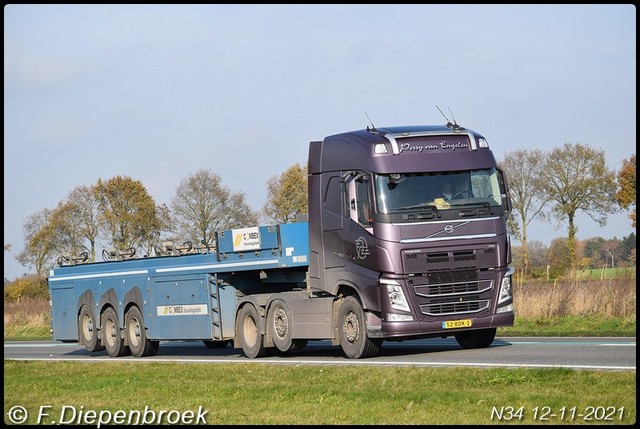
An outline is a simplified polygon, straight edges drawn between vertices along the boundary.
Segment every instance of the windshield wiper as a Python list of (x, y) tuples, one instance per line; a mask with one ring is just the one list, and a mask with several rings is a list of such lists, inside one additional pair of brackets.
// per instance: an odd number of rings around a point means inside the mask
[(432, 209), (432, 211), (436, 214), (437, 218), (441, 218), (441, 214), (438, 208), (434, 205), (426, 203), (421, 203), (421, 204), (410, 206), (406, 206), (400, 207), (397, 209), (406, 210), (412, 210), (421, 209), (419, 210), (428, 209)]
[[(454, 204), (457, 206), (474, 206), (479, 205), (484, 207), (488, 209), (489, 213), (494, 216), (494, 212), (493, 207), (489, 202), (483, 201), (475, 201), (477, 202), (461, 203)], [(454, 205), (453, 203), (452, 206)]]

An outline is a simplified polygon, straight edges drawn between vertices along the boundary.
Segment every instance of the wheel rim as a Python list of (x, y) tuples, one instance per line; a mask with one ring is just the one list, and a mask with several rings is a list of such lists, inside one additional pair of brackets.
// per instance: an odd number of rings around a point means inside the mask
[(85, 339), (90, 340), (93, 338), (94, 329), (92, 319), (89, 315), (85, 314), (82, 319), (82, 332)]
[(357, 316), (353, 312), (349, 312), (346, 316), (344, 320), (343, 327), (343, 332), (346, 340), (352, 343), (356, 341), (358, 337), (359, 327), (359, 322)]
[(113, 320), (109, 319), (106, 324), (106, 329), (107, 339), (106, 337), (107, 342), (110, 347), (114, 347), (116, 343), (115, 338), (116, 332), (116, 328), (115, 324)]
[(246, 317), (243, 324), (243, 335), (248, 346), (252, 346), (256, 344), (258, 336), (257, 329), (257, 325), (252, 317)]
[(282, 308), (278, 308), (274, 315), (274, 329), (276, 334), (279, 338), (283, 338), (286, 336), (288, 328), (288, 319), (286, 313)]
[(139, 321), (135, 318), (131, 318), (128, 331), (129, 335), (129, 341), (131, 346), (136, 347), (140, 345), (141, 341), (141, 329)]

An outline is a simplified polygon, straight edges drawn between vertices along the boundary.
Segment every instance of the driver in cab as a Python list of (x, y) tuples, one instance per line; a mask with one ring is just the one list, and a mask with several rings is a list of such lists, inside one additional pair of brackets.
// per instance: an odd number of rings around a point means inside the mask
[(452, 183), (450, 178), (444, 178), (441, 183), (440, 186), (440, 193), (435, 196), (435, 198), (442, 198), (446, 201), (448, 201), (452, 199), (453, 195), (453, 190)]

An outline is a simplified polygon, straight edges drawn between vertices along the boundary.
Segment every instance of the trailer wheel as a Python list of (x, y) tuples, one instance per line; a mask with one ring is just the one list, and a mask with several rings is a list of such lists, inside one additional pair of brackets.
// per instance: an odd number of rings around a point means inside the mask
[(121, 335), (117, 314), (112, 307), (108, 307), (102, 314), (102, 323), (101, 323), (103, 332), (102, 339), (103, 343), (105, 346), (108, 354), (112, 357), (119, 357), (130, 353), (129, 347), (124, 345), (124, 341)]
[(291, 337), (292, 325), (292, 319), (291, 312), (283, 300), (275, 300), (271, 305), (267, 319), (267, 328), (275, 346), (281, 352), (287, 352), (295, 348), (294, 342)]
[(157, 341), (154, 348), (153, 342), (147, 338), (143, 317), (140, 310), (137, 306), (132, 306), (127, 312), (125, 318), (125, 333), (132, 356), (141, 357), (154, 355), (157, 351)]
[(353, 359), (365, 358), (375, 356), (379, 353), (382, 342), (380, 339), (370, 339), (367, 335), (365, 314), (359, 301), (354, 296), (347, 296), (341, 304), (338, 313), (338, 333), (340, 345), (346, 357)]
[(97, 331), (97, 325), (93, 313), (87, 305), (82, 305), (78, 317), (78, 333), (81, 344), (90, 352), (101, 351), (105, 349), (98, 338)]
[(241, 308), (238, 321), (239, 325), (238, 333), (240, 338), (240, 343), (245, 355), (250, 358), (257, 358), (265, 355), (264, 341), (263, 337), (260, 333), (259, 325), (260, 317), (256, 308), (251, 304), (246, 304)]
[(496, 328), (491, 328), (489, 329), (477, 330), (460, 333), (455, 335), (455, 337), (460, 346), (465, 349), (486, 348), (492, 343), (495, 337), (496, 333)]

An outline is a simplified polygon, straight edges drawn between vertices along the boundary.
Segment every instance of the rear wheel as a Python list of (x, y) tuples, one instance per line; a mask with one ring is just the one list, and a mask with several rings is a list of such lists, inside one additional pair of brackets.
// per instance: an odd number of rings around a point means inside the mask
[(130, 353), (129, 347), (125, 346), (120, 330), (117, 314), (112, 307), (108, 307), (102, 314), (102, 341), (110, 357), (119, 357)]
[(346, 357), (353, 359), (372, 357), (378, 355), (383, 340), (377, 339), (370, 339), (367, 335), (365, 314), (359, 301), (353, 296), (347, 296), (341, 304), (339, 309), (338, 318), (338, 334), (341, 347)]
[(496, 328), (492, 328), (480, 330), (468, 331), (454, 335), (460, 346), (465, 349), (486, 348), (492, 343), (495, 337), (496, 333)]
[(154, 347), (152, 341), (147, 338), (147, 332), (144, 323), (142, 314), (137, 306), (132, 306), (127, 312), (125, 318), (125, 332), (132, 356), (141, 357), (153, 355), (157, 352), (157, 341)]
[(294, 343), (291, 337), (292, 321), (291, 313), (287, 305), (281, 300), (275, 300), (271, 305), (267, 319), (267, 328), (275, 346), (281, 352), (287, 352), (295, 348)]
[(97, 324), (93, 313), (87, 305), (82, 305), (79, 312), (78, 321), (78, 334), (80, 342), (89, 352), (101, 351), (105, 349), (98, 338), (97, 331)]
[(265, 355), (264, 341), (263, 337), (260, 333), (259, 325), (260, 321), (260, 317), (256, 308), (251, 304), (246, 304), (240, 310), (238, 322), (238, 333), (241, 346), (245, 355), (250, 358), (257, 358)]

